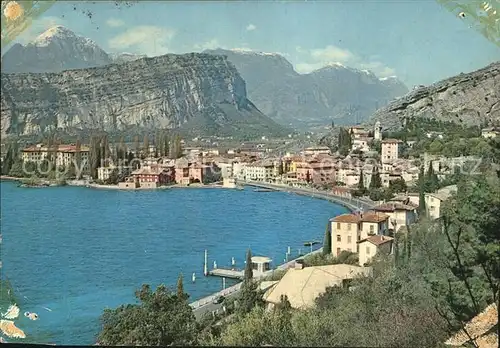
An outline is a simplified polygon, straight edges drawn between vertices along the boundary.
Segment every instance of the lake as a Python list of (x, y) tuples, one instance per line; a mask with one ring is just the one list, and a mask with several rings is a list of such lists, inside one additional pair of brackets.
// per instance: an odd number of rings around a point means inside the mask
[[(95, 337), (99, 330), (99, 317), (104, 308), (134, 302), (134, 291), (144, 283), (150, 284), (154, 287), (162, 283), (174, 288), (179, 273), (184, 274), (185, 288), (192, 301), (220, 290), (222, 286), (221, 278), (203, 277), (204, 250), (208, 249), (209, 267), (216, 261), (219, 266), (229, 266), (234, 256), (237, 267), (243, 267), (246, 249), (251, 248), (253, 254), (272, 257), (275, 266), (282, 263), (289, 245), (294, 256), (299, 250), (308, 251), (302, 244), (312, 239), (322, 241), (328, 219), (348, 211), (344, 207), (322, 200), (280, 192), (254, 192), (251, 187), (244, 190), (208, 189), (176, 189), (153, 191), (125, 191), (92, 189), (80, 187), (18, 188), (17, 183), (3, 181), (1, 185), (1, 216), (3, 273), (13, 285), (22, 313), (16, 323), (27, 335), (25, 342), (87, 345), (95, 343)], [(22, 314), (27, 311), (39, 314), (39, 320), (31, 321)], [(190, 282), (193, 271), (197, 276), (196, 283)]]

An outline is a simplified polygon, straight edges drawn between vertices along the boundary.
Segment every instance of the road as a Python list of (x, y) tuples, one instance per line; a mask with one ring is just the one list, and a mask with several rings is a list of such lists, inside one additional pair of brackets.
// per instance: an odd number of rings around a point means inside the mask
[(375, 202), (368, 200), (364, 199), (352, 198), (336, 195), (327, 191), (320, 190), (309, 188), (304, 188), (294, 187), (287, 185), (282, 185), (269, 183), (248, 181), (244, 183), (245, 185), (259, 187), (273, 190), (290, 192), (294, 193), (328, 200), (345, 206), (351, 210), (357, 210), (361, 209), (365, 211), (369, 210), (375, 206)]

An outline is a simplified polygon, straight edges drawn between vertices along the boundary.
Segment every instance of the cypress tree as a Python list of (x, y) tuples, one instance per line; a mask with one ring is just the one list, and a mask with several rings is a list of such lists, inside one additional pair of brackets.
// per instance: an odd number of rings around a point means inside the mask
[(360, 176), (358, 184), (358, 190), (361, 195), (364, 194), (365, 190), (364, 181), (364, 175), (362, 170), (361, 169)]
[(244, 281), (248, 281), (253, 279), (253, 273), (252, 264), (251, 257), (252, 259), (252, 254), (250, 249), (248, 249), (246, 256), (246, 261), (244, 273)]
[(373, 172), (372, 177), (370, 183), (370, 189), (377, 189), (381, 187), (382, 186), (381, 177), (380, 179), (380, 174), (378, 171), (374, 173)]
[(328, 223), (325, 232), (323, 246), (322, 252), (324, 256), (331, 254), (332, 250), (331, 249), (331, 231), (330, 229), (331, 225), (329, 221)]
[(424, 216), (426, 215), (425, 194), (425, 185), (424, 168), (422, 165), (420, 170), (419, 177), (419, 206), (418, 210), (420, 216)]
[(434, 171), (434, 169), (431, 161), (429, 165), (429, 168), (427, 172), (426, 180), (426, 188), (429, 192), (433, 192), (439, 188), (439, 179), (437, 175)]
[(170, 150), (169, 152), (170, 147), (169, 138), (167, 133), (164, 134), (163, 143), (164, 141), (163, 150), (163, 156), (168, 157), (170, 157)]
[(179, 276), (177, 280), (177, 296), (179, 299), (186, 300), (187, 298), (186, 294), (184, 291), (183, 283), (183, 279), (182, 272)]

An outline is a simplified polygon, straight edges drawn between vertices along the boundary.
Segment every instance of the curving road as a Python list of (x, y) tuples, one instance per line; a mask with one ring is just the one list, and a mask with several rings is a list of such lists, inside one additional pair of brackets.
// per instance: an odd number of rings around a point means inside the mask
[(353, 211), (361, 209), (365, 211), (372, 209), (376, 204), (376, 203), (370, 200), (364, 199), (354, 198), (336, 195), (327, 191), (320, 190), (309, 188), (303, 188), (295, 187), (287, 185), (276, 184), (261, 182), (248, 181), (243, 183), (246, 185), (258, 187), (272, 190), (289, 192), (324, 199), (343, 205)]

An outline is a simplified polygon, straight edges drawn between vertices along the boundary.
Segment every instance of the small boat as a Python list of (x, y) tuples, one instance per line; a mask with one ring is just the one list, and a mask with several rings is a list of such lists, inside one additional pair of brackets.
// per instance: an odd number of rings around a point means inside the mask
[(271, 192), (274, 190), (268, 189), (255, 189), (254, 192)]

